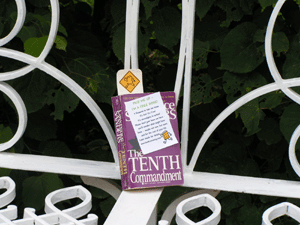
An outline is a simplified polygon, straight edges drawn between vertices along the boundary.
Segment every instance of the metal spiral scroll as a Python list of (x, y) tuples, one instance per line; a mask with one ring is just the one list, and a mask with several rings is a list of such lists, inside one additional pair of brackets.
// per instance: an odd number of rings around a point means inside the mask
[(118, 164), (117, 145), (115, 139), (115, 135), (111, 126), (102, 111), (93, 99), (75, 82), (65, 74), (49, 64), (45, 62), (45, 59), (52, 47), (55, 40), (59, 24), (59, 4), (58, 0), (50, 0), (51, 10), (52, 15), (51, 20), (51, 25), (48, 39), (44, 48), (39, 57), (34, 57), (25, 53), (5, 48), (2, 47), (15, 37), (21, 29), (25, 21), (26, 11), (25, 0), (15, 0), (17, 6), (18, 16), (15, 25), (10, 33), (5, 37), (0, 40), (0, 56), (6, 57), (20, 61), (29, 65), (14, 71), (0, 73), (0, 91), (7, 95), (11, 99), (17, 110), (19, 118), (19, 126), (13, 138), (7, 142), (0, 144), (0, 151), (6, 150), (14, 145), (21, 137), (25, 130), (27, 122), (27, 114), (25, 106), (19, 94), (10, 86), (2, 81), (8, 81), (25, 75), (35, 69), (39, 69), (55, 78), (67, 87), (83, 101), (94, 115), (102, 128), (106, 136), (111, 147), (115, 163)]

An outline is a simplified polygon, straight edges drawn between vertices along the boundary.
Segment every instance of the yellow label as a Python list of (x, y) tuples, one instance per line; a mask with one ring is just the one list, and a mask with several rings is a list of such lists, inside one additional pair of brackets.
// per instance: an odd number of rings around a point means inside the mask
[(165, 141), (166, 140), (170, 138), (170, 137), (168, 132), (167, 131), (162, 134)]
[(119, 83), (128, 91), (131, 93), (140, 82), (140, 81), (130, 70), (129, 72), (125, 74), (123, 78), (121, 79)]

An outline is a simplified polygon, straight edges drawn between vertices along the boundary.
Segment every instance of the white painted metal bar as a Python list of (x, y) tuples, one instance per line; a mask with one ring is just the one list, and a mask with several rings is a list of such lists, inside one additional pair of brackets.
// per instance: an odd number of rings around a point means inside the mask
[[(0, 81), (8, 81), (25, 75), (34, 69), (39, 69), (47, 73), (72, 90), (87, 106), (95, 116), (106, 135), (113, 152), (115, 163), (53, 157), (28, 155), (9, 153), (0, 153), (0, 167), (6, 168), (87, 176), (82, 179), (93, 186), (104, 189), (118, 200), (105, 223), (114, 225), (122, 221), (126, 224), (156, 224), (156, 204), (162, 192), (163, 188), (126, 191), (121, 192), (118, 187), (100, 178), (120, 179), (118, 163), (117, 147), (113, 130), (101, 110), (91, 97), (76, 83), (63, 73), (44, 61), (54, 43), (59, 23), (59, 4), (57, 0), (50, 0), (52, 12), (51, 27), (46, 45), (40, 56), (36, 58), (21, 52), (0, 47), (0, 55), (26, 63), (25, 67), (12, 72), (0, 73)], [(289, 88), (300, 86), (300, 78), (286, 79), (282, 78), (276, 67), (272, 52), (271, 40), (276, 17), (285, 1), (279, 0), (273, 11), (268, 25), (265, 44), (267, 61), (271, 73), (275, 82), (259, 88), (242, 97), (226, 108), (210, 125), (202, 136), (188, 165), (185, 169), (185, 182), (183, 186), (189, 187), (245, 193), (296, 198), (300, 198), (299, 186), (300, 182), (271, 179), (198, 172), (193, 172), (195, 165), (203, 147), (209, 137), (218, 126), (222, 122), (237, 109), (248, 102), (258, 97), (276, 90), (281, 90), (294, 101), (300, 104), (300, 96)], [(180, 91), (184, 74), (184, 92), (182, 138), (182, 151), (183, 165), (187, 165), (186, 157), (187, 153), (191, 79), (193, 44), (195, 0), (182, 0), (182, 23), (181, 44), (175, 89), (177, 101)], [(138, 69), (138, 58), (137, 45), (139, 0), (127, 0), (125, 54), (124, 69)], [(0, 91), (6, 94), (13, 102), (17, 109), (19, 120), (19, 127), (14, 137), (9, 141), (0, 145), (0, 151), (8, 149), (20, 139), (26, 127), (27, 117), (26, 109), (22, 100), (12, 87), (5, 83), (0, 82)], [(14, 224), (46, 224), (46, 220), (53, 221), (59, 218), (65, 221), (70, 221), (75, 224), (84, 224), (71, 218), (66, 214), (60, 216), (54, 213), (41, 216), (34, 215), (34, 209), (26, 209), (25, 219), (14, 221)], [(26, 12), (24, 0), (16, 0), (18, 14), (16, 23), (10, 34), (0, 40), (1, 47), (17, 35), (24, 23)], [(295, 154), (295, 145), (300, 135), (299, 126), (295, 131), (290, 142), (290, 147), (289, 151), (291, 163), (296, 173), (300, 176), (300, 166)], [(0, 211), (1, 219), (5, 213), (15, 213), (15, 208), (10, 206)], [(95, 225), (95, 217), (91, 215), (91, 219), (84, 219), (87, 225), (91, 224)], [(7, 219), (6, 223), (11, 224), (10, 220)]]
[[(184, 0), (182, 10), (182, 36), (180, 49), (180, 57), (176, 83), (179, 89), (175, 87), (175, 92), (177, 92), (177, 100), (179, 95), (183, 74), (183, 69), (185, 65), (185, 78), (184, 109), (184, 115), (185, 117), (183, 121), (181, 148), (182, 148), (183, 161), (184, 162), (187, 152), (188, 131), (190, 91), (192, 64), (193, 42), (195, 0), (189, 0), (191, 1)], [(107, 225), (112, 225), (116, 224), (118, 220), (126, 221), (126, 224), (156, 224), (156, 218), (152, 218), (156, 209), (156, 204), (163, 189), (158, 189), (141, 191), (123, 191), (115, 206), (111, 212), (105, 223)], [(129, 61), (130, 57), (136, 57), (137, 61), (137, 55), (132, 54), (132, 49), (129, 49), (130, 44), (126, 41), (125, 54), (125, 69), (130, 67)], [(128, 17), (126, 23), (126, 39), (130, 35), (128, 29), (129, 31), (133, 25), (129, 25), (131, 21), (135, 24), (135, 29), (137, 32), (137, 27), (138, 21), (136, 17), (134, 19), (128, 20), (130, 16), (127, 8), (127, 15)], [(137, 45), (137, 38), (135, 35), (131, 40), (131, 44)], [(131, 7), (131, 11), (133, 8), (132, 3), (135, 1), (127, 0), (127, 7)], [(156, 196), (149, 202), (149, 192)], [(146, 207), (136, 207), (136, 205), (142, 205)], [(124, 208), (126, 208), (127, 212), (123, 212)], [(135, 11), (134, 14), (139, 14)], [(136, 7), (135, 10), (138, 10)]]
[(285, 85), (290, 87), (294, 87), (300, 85), (300, 79), (296, 78), (286, 80), (281, 83), (271, 83), (256, 89), (243, 96), (234, 102), (230, 105), (217, 116), (202, 135), (200, 140), (197, 145), (194, 151), (193, 155), (187, 168), (186, 172), (191, 173), (194, 169), (195, 165), (204, 145), (210, 136), (221, 123), (232, 113), (243, 105), (258, 97), (271, 92), (281, 89), (282, 86)]
[(8, 205), (6, 209), (1, 209), (0, 212), (0, 225), (5, 219), (5, 221), (8, 220), (15, 220), (17, 218), (18, 214), (17, 206), (13, 205)]
[(187, 187), (200, 188), (233, 192), (253, 194), (271, 196), (285, 197), (292, 198), (300, 198), (300, 182), (296, 181), (291, 181), (275, 179), (269, 179), (265, 178), (241, 176), (221, 174), (201, 172), (194, 172), (190, 173), (185, 173), (184, 178), (185, 182), (183, 186)]
[(18, 14), (16, 22), (12, 30), (7, 36), (0, 39), (0, 47), (6, 44), (14, 38), (19, 32), (23, 26), (25, 20), (26, 14), (26, 8), (25, 1), (23, 0), (15, 0), (17, 7), (17, 12)]
[[(115, 162), (117, 164), (119, 163), (118, 158), (116, 141), (114, 132), (107, 119), (97, 104), (84, 89), (83, 89), (74, 81), (62, 72), (51, 65), (45, 62), (35, 63), (36, 58), (23, 53), (8, 49), (0, 48), (0, 55), (6, 57), (16, 59), (25, 63), (31, 64), (35, 64), (36, 67), (47, 73), (58, 80), (63, 84), (68, 87), (83, 101), (94, 115), (101, 126), (103, 130), (106, 135), (111, 147)], [(0, 150), (5, 150), (4, 148)], [(1, 78), (1, 73), (0, 76)]]
[(120, 186), (116, 183), (110, 180), (103, 179), (95, 177), (86, 177), (82, 176), (81, 178), (84, 183), (90, 186), (92, 186), (100, 189), (108, 193), (117, 200), (119, 197), (122, 191), (121, 186)]
[(127, 0), (126, 16), (126, 20), (125, 41), (125, 50), (124, 65), (124, 69), (137, 69), (139, 68), (138, 61), (138, 26), (139, 12), (140, 0)]
[[(182, 163), (185, 169), (187, 165), (187, 155), (189, 128), (190, 103), (191, 84), (192, 72), (193, 47), (194, 37), (194, 28), (195, 12), (195, 8), (196, 0), (182, 0), (182, 33), (180, 51), (180, 56), (178, 64), (179, 64), (175, 86), (175, 92), (178, 100), (182, 81), (183, 71), (184, 66), (184, 81), (183, 104), (182, 126), (181, 137), (181, 147)], [(185, 52), (184, 56), (182, 52)]]
[(156, 209), (156, 205), (159, 198), (163, 189), (161, 187), (156, 189), (147, 189), (137, 190), (123, 191), (121, 194), (104, 224), (105, 225), (112, 225), (119, 224), (121, 220), (123, 225), (131, 225), (135, 224), (142, 225), (147, 225), (151, 217), (154, 210)]
[(14, 136), (8, 141), (4, 143), (0, 143), (0, 151), (2, 151), (11, 148), (22, 136), (25, 131), (27, 123), (27, 113), (25, 105), (22, 99), (18, 93), (9, 85), (3, 82), (0, 82), (0, 91), (7, 95), (11, 100), (15, 106), (18, 113), (19, 123), (18, 128)]
[[(279, 72), (276, 66), (273, 54), (272, 47), (272, 36), (277, 16), (279, 14), (280, 10), (285, 2), (285, 0), (279, 0), (276, 4), (270, 17), (266, 33), (265, 40), (265, 50), (267, 63), (271, 74), (276, 83), (282, 83), (283, 81), (282, 77)], [(300, 104), (300, 98), (299, 94), (298, 94), (287, 86), (283, 86), (281, 89), (287, 96), (298, 104)]]
[(120, 174), (119, 167), (114, 163), (105, 162), (99, 161), (85, 160), (66, 158), (55, 157), (34, 155), (22, 154), (10, 153), (2, 152), (0, 155), (0, 166), (3, 168), (15, 169), (20, 170), (36, 171), (52, 173), (73, 175), (86, 176), (107, 178), (114, 179), (120, 179)]
[(296, 152), (296, 144), (299, 138), (300, 134), (300, 124), (295, 130), (292, 135), (289, 146), (289, 158), (291, 165), (298, 176), (300, 176), (300, 167), (299, 163), (297, 159)]
[(286, 215), (294, 219), (299, 223), (300, 223), (300, 208), (292, 204), (287, 202), (284, 202), (271, 207), (264, 212), (262, 219), (263, 219), (262, 224), (263, 225), (272, 225), (271, 221), (282, 216)]

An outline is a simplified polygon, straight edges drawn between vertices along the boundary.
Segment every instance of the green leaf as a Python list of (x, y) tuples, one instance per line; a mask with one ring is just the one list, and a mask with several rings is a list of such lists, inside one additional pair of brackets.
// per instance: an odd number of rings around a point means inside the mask
[(49, 32), (51, 24), (51, 15), (52, 14), (48, 13), (44, 15), (36, 14), (32, 14), (33, 19), (32, 19), (34, 23), (38, 29), (42, 36), (43, 35), (47, 35)]
[(109, 195), (111, 194), (109, 194), (103, 190), (100, 189), (92, 186), (90, 186), (89, 190), (93, 197), (100, 199), (105, 199), (111, 196)]
[(283, 92), (280, 90), (281, 91), (277, 91), (264, 95), (264, 101), (260, 103), (260, 107), (263, 109), (265, 108), (272, 109), (280, 105), (282, 101), (282, 100), (285, 96)]
[(115, 93), (116, 87), (115, 74), (109, 69), (107, 67), (103, 62), (96, 58), (79, 58), (69, 61), (66, 66), (61, 69), (68, 75), (79, 84), (82, 88), (86, 89), (92, 96), (94, 98), (100, 102), (103, 102), (111, 104), (111, 96)]
[(196, 3), (196, 13), (199, 18), (202, 19), (207, 13), (216, 0), (198, 0)]
[(258, 0), (258, 1), (263, 9), (269, 6), (271, 6), (277, 3), (277, 0)]
[(4, 30), (5, 25), (4, 24), (2, 21), (2, 19), (0, 16), (0, 37), (3, 37), (1, 36)]
[(219, 7), (226, 12), (226, 21), (223, 22), (223, 25), (228, 27), (230, 25), (231, 21), (240, 21), (244, 15), (243, 11), (240, 5), (240, 1), (231, 1), (223, 0), (220, 0), (216, 1), (215, 5)]
[(48, 36), (43, 36), (45, 37), (35, 38), (31, 38), (27, 40), (24, 44), (24, 48), (25, 52), (26, 53), (35, 57), (38, 57), (40, 55), (44, 48), (48, 39)]
[(141, 0), (142, 3), (144, 7), (146, 15), (146, 18), (147, 20), (151, 17), (152, 13), (152, 9), (158, 5), (159, 1), (160, 0), (153, 0), (155, 1), (147, 0)]
[(260, 224), (261, 222), (261, 213), (256, 206), (251, 204), (248, 204), (241, 207), (237, 216), (238, 222), (237, 224)]
[(240, 205), (238, 202), (234, 193), (231, 193), (231, 194), (225, 197), (220, 200), (219, 200), (222, 206), (222, 212), (226, 215), (230, 215), (232, 210), (237, 208), (241, 206)]
[[(12, 131), (10, 127), (4, 127), (4, 125), (2, 124), (0, 124), (0, 144), (8, 141), (13, 137), (13, 135)], [(8, 176), (10, 174), (11, 170), (9, 169), (4, 168), (0, 168), (0, 177), (3, 176)], [(14, 150), (15, 149), (12, 149), (12, 153)]]
[(273, 33), (272, 40), (272, 47), (273, 51), (277, 52), (278, 56), (281, 52), (286, 53), (288, 51), (289, 47), (289, 41), (286, 35), (282, 32), (275, 32), (277, 33)]
[[(258, 29), (255, 33), (253, 38), (254, 42), (259, 42), (263, 43), (265, 40), (265, 36), (266, 30), (264, 29)], [(273, 34), (274, 36), (274, 33)]]
[(107, 141), (99, 139), (94, 141), (89, 142), (86, 146), (82, 145), (80, 146), (81, 150), (81, 154), (78, 154), (74, 155), (74, 157), (91, 160), (99, 161), (103, 161), (112, 162), (113, 160), (113, 158), (111, 152), (110, 147)]
[(55, 122), (53, 120), (50, 115), (51, 111), (47, 109), (43, 109), (39, 111), (34, 113), (29, 114), (27, 128), (25, 132), (25, 136), (35, 140), (44, 141), (51, 139), (56, 138), (56, 134), (57, 126)]
[(230, 104), (237, 99), (247, 93), (254, 89), (259, 87), (267, 83), (266, 79), (261, 75), (256, 73), (250, 74), (247, 76), (239, 76), (232, 73), (226, 72), (225, 71), (223, 78), (223, 88), (226, 94), (227, 94), (226, 98), (229, 105)]
[(290, 46), (289, 50), (286, 55), (286, 59), (283, 66), (283, 72), (282, 74), (283, 78), (291, 78), (300, 77), (300, 61), (298, 60), (300, 53), (300, 48), (299, 44), (300, 38), (300, 33), (298, 33), (293, 39), (290, 44)]
[(125, 21), (126, 7), (126, 1), (120, 0), (113, 0), (113, 2), (111, 6), (111, 14), (113, 18), (114, 22), (114, 26), (119, 25), (119, 24), (124, 22)]
[(207, 60), (207, 56), (209, 52), (209, 43), (208, 41), (206, 42), (199, 41), (198, 39), (195, 39), (194, 44), (194, 48), (193, 52), (194, 56), (193, 60), (194, 68), (197, 70), (204, 69), (208, 67)]
[(80, 0), (81, 2), (85, 2), (86, 3), (92, 7), (94, 7), (94, 0)]
[(32, 26), (23, 26), (21, 30), (17, 36), (18, 37), (22, 40), (23, 43), (25, 43), (28, 39), (33, 38), (35, 38), (37, 35), (37, 31), (36, 27)]
[(63, 142), (59, 141), (46, 141), (48, 142), (43, 142), (39, 148), (41, 152), (43, 152), (44, 155), (51, 156), (63, 157), (68, 158), (72, 158), (72, 155), (70, 150), (67, 145)]
[[(6, 4), (7, 4), (7, 0), (2, 0), (0, 3), (0, 15), (4, 12)], [(1, 33), (0, 32), (0, 34), (1, 34)]]
[(53, 113), (50, 114), (53, 115), (55, 120), (63, 120), (65, 111), (70, 112), (74, 111), (77, 106), (79, 102), (79, 98), (69, 89), (66, 86), (62, 85), (59, 89), (55, 90), (50, 90), (48, 93), (48, 97), (47, 104), (49, 105), (54, 104), (55, 109)]
[(48, 75), (41, 71), (37, 69), (31, 73), (27, 75), (11, 81), (11, 83), (18, 92), (22, 97), (26, 105), (26, 108), (28, 113), (32, 113), (37, 111), (41, 109), (46, 103), (47, 99), (47, 93), (50, 89), (54, 88), (56, 81)]
[(193, 77), (192, 83), (191, 100), (196, 105), (203, 103), (204, 104), (212, 102), (214, 99), (220, 96), (220, 94), (217, 90), (218, 86), (214, 84), (214, 82), (210, 77), (208, 74), (203, 74), (203, 75), (196, 78)]
[(182, 195), (184, 191), (188, 192), (188, 190), (183, 190), (185, 189), (178, 187), (175, 186), (171, 187), (165, 187), (161, 196), (160, 201), (158, 201), (158, 209), (166, 210), (165, 209), (173, 202), (175, 198), (180, 196)]
[(263, 112), (259, 107), (259, 103), (258, 99), (254, 99), (241, 107), (238, 111), (244, 124), (247, 129), (246, 137), (254, 134), (260, 131), (259, 124), (260, 120), (262, 120), (263, 119), (265, 114)]
[(240, 165), (239, 172), (240, 170), (240, 175), (255, 177), (259, 177), (261, 176), (260, 169), (258, 164), (255, 160), (251, 159), (246, 159), (245, 162), (241, 163)]
[(221, 69), (228, 70), (232, 72), (241, 73), (247, 73), (252, 71), (261, 64), (265, 60), (261, 52), (257, 50), (255, 43), (253, 41), (253, 36), (257, 29), (256, 25), (252, 23), (245, 22), (232, 29), (226, 36), (220, 50), (221, 56)]
[(68, 35), (67, 31), (65, 27), (60, 24), (62, 23), (59, 23), (58, 32), (59, 32), (66, 36), (67, 38), (68, 36)]
[[(223, 144), (216, 148), (209, 157), (208, 160), (211, 165), (218, 166), (222, 169), (222, 167), (227, 169), (226, 170), (228, 171), (220, 171), (219, 172), (226, 173), (232, 173), (236, 174), (239, 173), (239, 163), (242, 163), (244, 160), (246, 152), (245, 151), (239, 144), (229, 142), (224, 144)], [(213, 172), (217, 172), (219, 171), (213, 171)]]
[(300, 0), (294, 0), (298, 5), (300, 8)]
[(101, 210), (105, 217), (107, 217), (111, 211), (116, 201), (111, 195), (110, 197), (109, 197), (106, 199), (102, 201), (101, 200), (100, 206)]
[(266, 118), (265, 120), (261, 121), (260, 126), (258, 126), (262, 129), (257, 133), (258, 138), (262, 141), (263, 140), (269, 145), (278, 143), (282, 138), (282, 135), (280, 131), (279, 125), (274, 119), (270, 118)]
[(228, 29), (220, 26), (220, 22), (216, 21), (202, 21), (195, 24), (195, 44), (194, 48), (196, 48), (196, 41), (197, 39), (203, 42), (209, 42), (210, 49), (213, 49), (219, 51), (223, 42), (223, 40), (228, 32)]
[(124, 58), (125, 38), (125, 24), (120, 25), (115, 31), (113, 35), (112, 46), (114, 54), (123, 62), (124, 62)]
[(10, 127), (4, 127), (4, 125), (2, 124), (0, 124), (0, 143), (3, 143), (9, 141), (13, 136), (13, 135), (12, 131)]
[[(299, 114), (300, 106), (297, 104), (292, 104), (285, 108), (285, 109), (280, 119), (280, 129), (287, 142), (290, 142), (290, 137), (291, 139), (292, 134), (296, 128), (297, 128), (300, 123), (300, 119)], [(299, 146), (299, 142), (298, 140), (297, 147), (298, 148)]]
[(26, 207), (31, 207), (37, 209), (35, 210), (39, 210), (43, 209), (44, 205), (45, 198), (50, 192), (63, 188), (64, 186), (61, 180), (58, 176), (57, 174), (42, 174), (44, 175), (30, 177), (24, 180), (23, 184), (22, 195), (23, 202)]
[(57, 49), (62, 50), (66, 52), (67, 45), (67, 41), (64, 37), (60, 36), (57, 35), (55, 41), (56, 47)]
[[(152, 35), (151, 30), (146, 27), (144, 28), (141, 23), (140, 27), (139, 25), (138, 36), (138, 54), (139, 56), (143, 54), (146, 50), (150, 41), (150, 39)], [(143, 28), (145, 32), (142, 32), (142, 30)], [(124, 45), (123, 47), (123, 53), (124, 51)]]
[(245, 15), (252, 15), (253, 13), (253, 9), (255, 8), (257, 1), (255, 0), (240, 0), (240, 6), (242, 10)]
[[(263, 170), (264, 172), (277, 171), (282, 165), (282, 161), (285, 159), (284, 156), (286, 153), (286, 143), (285, 141), (281, 141), (273, 145), (267, 145), (266, 142), (262, 141), (261, 140), (252, 154), (258, 157), (264, 161)], [(280, 139), (282, 140), (281, 136)]]
[(181, 16), (179, 12), (174, 8), (168, 7), (164, 7), (164, 8), (157, 10), (154, 11), (152, 18), (153, 24), (153, 28), (155, 32), (158, 43), (172, 51), (173, 51), (173, 47), (179, 42), (181, 29)]
[(48, 0), (28, 0), (30, 3), (36, 7), (48, 7), (50, 5), (50, 1)]

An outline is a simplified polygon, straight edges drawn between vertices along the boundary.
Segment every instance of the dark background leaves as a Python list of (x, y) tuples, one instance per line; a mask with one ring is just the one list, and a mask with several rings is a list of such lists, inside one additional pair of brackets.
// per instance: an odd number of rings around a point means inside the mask
[[(191, 121), (189, 141), (189, 158), (201, 135), (212, 120), (233, 101), (255, 89), (273, 81), (266, 64), (264, 52), (264, 34), (275, 0), (197, 0), (196, 9), (191, 108)], [(205, 146), (196, 166), (196, 170), (251, 176), (299, 180), (289, 164), (287, 153), (289, 138), (299, 122), (299, 107), (279, 90), (251, 101), (226, 119), (213, 134)], [(60, 0), (61, 19), (57, 40), (46, 61), (71, 77), (89, 93), (100, 106), (112, 124), (111, 96), (116, 95), (115, 75), (118, 70), (123, 68), (125, 35), (125, 0), (119, 0)], [(28, 75), (8, 82), (19, 92), (25, 102), (28, 112), (29, 120), (27, 129), (23, 137), (10, 151), (22, 153), (41, 154), (107, 161), (113, 161), (109, 146), (100, 126), (84, 104), (69, 90), (56, 80), (38, 70), (35, 70)], [(172, 90), (176, 73), (180, 39), (181, 19), (181, 0), (142, 0), (140, 9), (139, 32), (139, 63), (144, 75), (144, 87), (147, 92)], [(274, 56), (279, 70), (285, 78), (299, 77), (299, 22), (300, 16), (299, 7), (295, 1), (290, 0), (285, 3), (277, 20), (273, 37)], [(21, 212), (23, 207), (33, 207), (41, 211), (43, 197), (49, 192), (57, 188), (82, 183), (79, 177), (0, 169), (0, 175), (10, 175), (17, 183), (18, 197), (15, 201)], [(49, 7), (49, 0), (26, 0), (27, 16), (23, 29), (6, 47), (38, 56), (42, 50), (49, 31), (51, 14)], [(222, 193), (218, 196), (223, 208), (221, 224), (260, 224), (262, 212), (270, 206), (285, 200), (281, 198), (230, 193)], [(3, 142), (10, 138), (16, 130), (18, 122), (14, 108), (6, 96), (0, 95), (0, 141)], [(0, 5), (0, 37), (6, 36), (14, 25), (17, 16), (15, 1), (1, 0)], [(102, 192), (93, 188), (93, 212), (99, 216), (99, 225), (103, 222), (114, 202), (113, 198)], [(165, 189), (159, 207), (159, 215), (175, 196), (191, 190), (187, 188), (171, 187)], [(23, 67), (23, 63), (0, 57), (0, 72), (11, 71)], [(210, 213), (201, 209), (189, 213), (190, 218), (198, 221)], [(285, 218), (281, 220), (276, 220), (274, 224), (293, 224)], [(178, 107), (179, 121), (182, 108), (182, 98)], [(296, 204), (296, 200), (288, 199)]]

